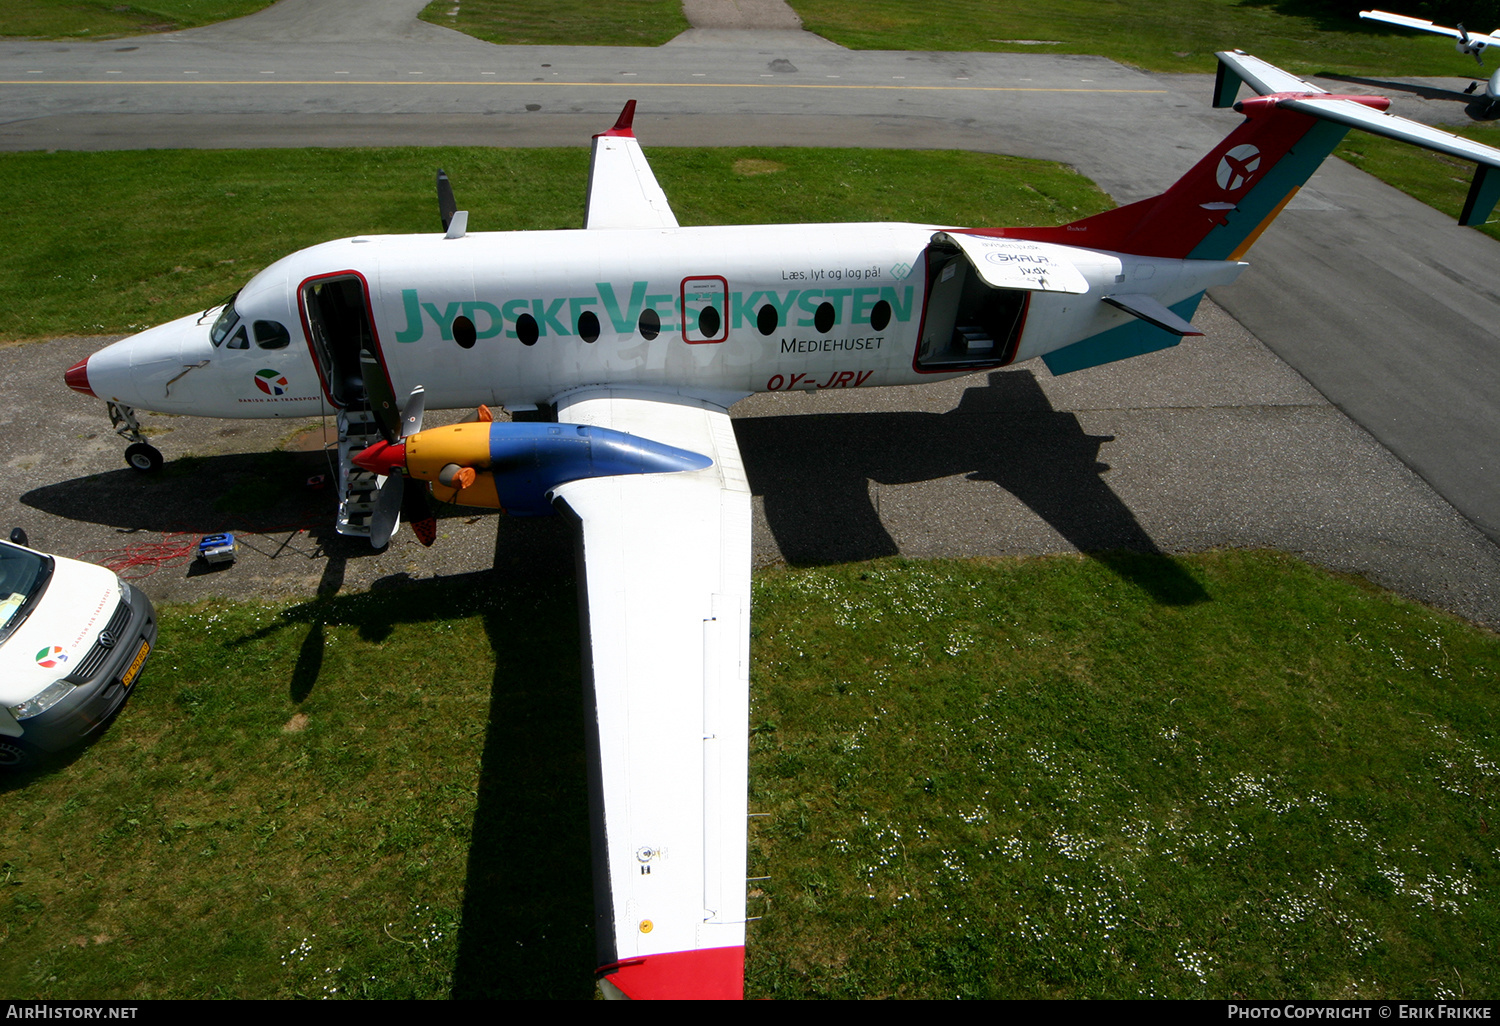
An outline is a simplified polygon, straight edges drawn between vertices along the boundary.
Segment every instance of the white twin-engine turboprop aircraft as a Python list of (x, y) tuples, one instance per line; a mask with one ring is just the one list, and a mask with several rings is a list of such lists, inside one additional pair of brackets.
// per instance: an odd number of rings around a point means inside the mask
[[(218, 417), (300, 417), (338, 410), (342, 469), (338, 530), (386, 543), (402, 510), (431, 541), (422, 480), (442, 499), (529, 515), (559, 511), (578, 524), (590, 738), (600, 983), (608, 995), (734, 997), (742, 995), (745, 907), (751, 497), (726, 408), (751, 392), (875, 387), (931, 381), (1040, 356), (1058, 374), (1167, 347), (1195, 331), (1189, 321), (1206, 289), (1236, 279), (1244, 252), (1353, 125), (1478, 162), (1463, 223), (1483, 222), (1500, 195), (1500, 152), (1383, 113), (1387, 100), (1336, 97), (1248, 55), (1222, 53), (1215, 105), (1232, 105), (1242, 81), (1260, 95), (1235, 105), (1245, 120), (1165, 194), (1058, 228), (973, 228), (912, 224), (828, 224), (680, 228), (630, 129), (634, 103), (594, 143), (584, 230), (472, 234), (439, 173), (443, 234), (348, 238), (295, 253), (260, 272), (229, 303), (114, 343), (66, 372), (73, 389), (107, 400), (132, 464), (148, 470), (161, 461), (135, 429), (132, 408)], [(480, 407), (479, 421), (421, 430), (422, 408)], [(553, 422), (494, 422), (489, 406), (556, 410)]]

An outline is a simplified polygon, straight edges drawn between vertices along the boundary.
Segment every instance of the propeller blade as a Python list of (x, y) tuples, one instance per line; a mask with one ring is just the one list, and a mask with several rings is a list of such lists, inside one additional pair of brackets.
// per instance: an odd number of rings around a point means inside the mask
[(425, 388), (419, 384), (412, 391), (402, 412), (402, 423), (400, 436), (402, 439), (421, 431), (425, 407)]
[(435, 516), (428, 501), (427, 490), (420, 482), (405, 490), (401, 511), (401, 516), (411, 527), (416, 538), (425, 546), (431, 547), (436, 538), (437, 527)]
[(449, 178), (443, 170), (439, 169), (437, 173), (436, 183), (442, 228), (446, 232), (454, 215), (458, 210)]
[(384, 479), (377, 495), (375, 506), (372, 516), (370, 541), (374, 548), (379, 549), (386, 547), (399, 525), (406, 480), (405, 475), (400, 473), (392, 473)]

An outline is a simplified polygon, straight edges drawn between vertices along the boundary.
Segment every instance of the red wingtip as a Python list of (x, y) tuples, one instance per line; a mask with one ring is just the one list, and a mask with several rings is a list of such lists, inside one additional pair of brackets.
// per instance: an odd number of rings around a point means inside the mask
[(624, 960), (612, 966), (603, 967), (598, 971), (628, 997), (635, 1000), (658, 999), (743, 1000), (744, 968), (744, 947), (734, 947), (692, 950), (658, 954)]
[(381, 475), (388, 475), (404, 468), (406, 464), (406, 456), (404, 444), (392, 445), (380, 439), (352, 457), (352, 463), (366, 470)]
[(87, 370), (88, 358), (86, 357), (75, 364), (65, 372), (65, 381), (68, 387), (82, 394), (97, 398), (96, 394), (92, 391), (88, 379)]
[(601, 134), (605, 136), (614, 136), (633, 137), (633, 119), (636, 107), (636, 100), (630, 99), (625, 105), (614, 126), (609, 130)]

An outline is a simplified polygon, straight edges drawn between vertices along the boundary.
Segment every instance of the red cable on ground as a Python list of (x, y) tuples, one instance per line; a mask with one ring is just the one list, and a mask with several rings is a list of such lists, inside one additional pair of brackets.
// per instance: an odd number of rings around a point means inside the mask
[(95, 562), (126, 579), (138, 579), (146, 577), (165, 567), (181, 564), (193, 558), (202, 535), (192, 532), (171, 532), (162, 534), (162, 541), (129, 546), (119, 550), (95, 550), (81, 554), (80, 558)]

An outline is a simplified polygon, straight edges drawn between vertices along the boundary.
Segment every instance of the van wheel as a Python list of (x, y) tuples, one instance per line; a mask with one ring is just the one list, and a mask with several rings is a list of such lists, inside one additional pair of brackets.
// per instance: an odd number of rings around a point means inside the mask
[(14, 770), (34, 767), (38, 762), (37, 754), (30, 746), (14, 738), (0, 736), (0, 770)]
[(159, 450), (147, 443), (132, 443), (125, 451), (125, 457), (127, 464), (136, 470), (145, 473), (152, 473), (160, 469), (164, 462), (162, 455)]

